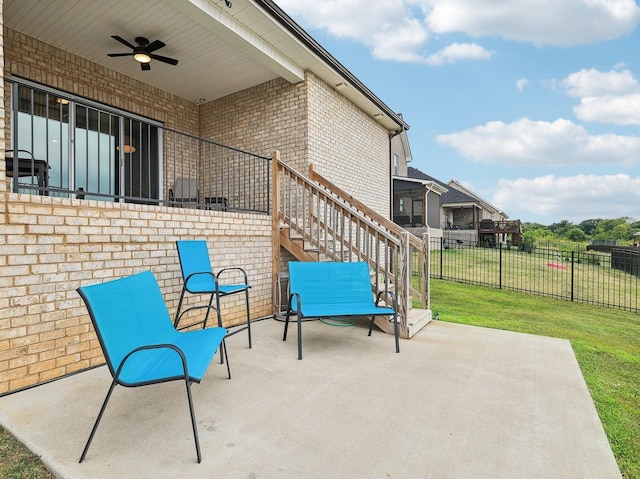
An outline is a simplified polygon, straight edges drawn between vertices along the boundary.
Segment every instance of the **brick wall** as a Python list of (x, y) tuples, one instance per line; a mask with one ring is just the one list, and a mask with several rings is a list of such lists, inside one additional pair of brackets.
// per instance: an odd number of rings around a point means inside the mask
[[(75, 289), (83, 284), (91, 284), (151, 269), (156, 276), (171, 314), (175, 312), (182, 282), (175, 244), (176, 239), (207, 239), (214, 270), (230, 266), (241, 266), (247, 270), (251, 285), (251, 316), (255, 318), (272, 314), (271, 281), (271, 218), (267, 216), (170, 208), (10, 194), (7, 202), (2, 203), (8, 212), (0, 222), (3, 233), (0, 242), (0, 393), (38, 383), (104, 362), (84, 305)], [(244, 303), (240, 295), (222, 301), (223, 318), (228, 326), (244, 321)]]
[(308, 166), (307, 159), (308, 134), (307, 129), (307, 110), (308, 94), (305, 82), (292, 85), (282, 79), (276, 79), (252, 88), (203, 104), (201, 108), (201, 136), (257, 154), (270, 157), (274, 150), (279, 150), (283, 161), (302, 171), (306, 171)]
[(389, 139), (388, 132), (372, 118), (314, 74), (307, 72), (305, 81), (292, 85), (281, 79), (276, 79), (253, 88), (204, 104), (201, 113), (201, 135), (219, 142), (267, 156), (274, 150), (279, 150), (283, 161), (306, 174), (309, 164), (313, 164), (316, 171), (383, 215), (389, 217), (390, 180)]
[[(176, 239), (207, 239), (215, 271), (228, 266), (242, 266), (247, 270), (251, 285), (251, 316), (255, 318), (272, 314), (272, 286), (271, 217), (262, 215), (202, 211), (14, 194), (8, 192), (2, 155), (0, 173), (0, 329), (0, 394), (38, 383), (104, 362), (84, 304), (76, 292), (77, 287), (151, 269), (159, 280), (166, 303), (171, 313), (175, 311), (182, 283), (175, 245)], [(198, 135), (200, 123), (198, 108), (194, 103), (159, 90), (9, 29), (4, 29), (4, 62), (6, 74), (15, 75), (163, 122), (170, 127)], [(244, 321), (243, 298), (228, 297), (222, 303), (224, 324), (231, 325)], [(3, 113), (10, 110), (9, 88), (3, 83), (5, 94), (0, 106)], [(9, 126), (1, 115), (0, 142), (9, 136)]]
[(390, 218), (390, 178), (389, 139), (388, 132), (372, 118), (334, 89), (313, 74), (307, 73), (309, 88), (309, 161), (317, 172), (361, 201), (385, 217)]
[[(7, 148), (5, 138), (5, 132), (6, 124), (5, 117), (6, 113), (5, 106), (5, 102), (0, 102), (0, 151), (4, 152)], [(0, 79), (3, 79), (5, 74), (4, 45), (4, 31), (0, 31)], [(3, 15), (4, 13), (3, 4), (3, 0), (0, 0), (0, 25), (3, 25), (4, 21)], [(5, 181), (0, 181), (0, 195), (7, 190), (7, 185)], [(4, 172), (5, 170), (4, 155), (1, 155), (0, 160), (0, 172)], [(5, 98), (5, 87), (4, 82), (0, 82), (0, 94), (2, 98)], [(0, 214), (4, 215), (4, 204), (3, 201), (0, 205)], [(0, 173), (1, 176), (4, 173)]]

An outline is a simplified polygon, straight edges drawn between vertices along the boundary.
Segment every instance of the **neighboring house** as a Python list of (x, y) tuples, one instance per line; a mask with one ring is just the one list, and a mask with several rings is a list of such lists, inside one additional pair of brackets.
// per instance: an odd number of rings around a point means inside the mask
[[(392, 175), (403, 177), (407, 176), (408, 163), (412, 162), (412, 155), (406, 129), (403, 129), (396, 132), (391, 139), (390, 148), (391, 146), (392, 170)], [(402, 118), (401, 113), (398, 117)]]
[[(428, 221), (431, 237), (441, 237), (447, 244), (451, 242), (493, 246), (500, 243), (521, 247), (523, 244), (520, 220), (509, 220), (505, 213), (453, 179), (447, 184), (412, 167), (408, 167), (407, 172), (409, 178), (394, 178), (394, 197), (407, 198), (405, 202), (411, 203), (413, 198), (419, 198), (421, 194), (426, 197), (427, 193), (437, 193), (439, 201), (438, 213), (433, 215), (433, 220)], [(408, 223), (407, 217), (397, 214), (394, 208), (394, 221), (402, 226), (415, 227), (420, 217)], [(436, 230), (435, 223), (441, 229)]]
[(441, 189), (447, 189), (440, 196), (440, 217), (439, 227), (445, 230), (477, 230), (481, 220), (488, 219), (496, 221), (503, 221), (509, 219), (506, 214), (454, 180), (451, 180), (448, 184), (428, 175), (413, 167), (408, 167), (408, 176), (413, 179), (431, 182), (439, 185)]
[(459, 191), (463, 194), (465, 194), (474, 199), (477, 205), (473, 206), (478, 214), (471, 215), (478, 219), (469, 224), (475, 229), (481, 220), (505, 221), (509, 218), (504, 212), (464, 186), (455, 180), (451, 180), (448, 184), (450, 187)]
[(446, 187), (431, 179), (427, 179), (411, 177), (410, 172), (416, 168), (409, 167), (408, 163), (412, 161), (412, 157), (406, 131), (402, 131), (393, 138), (391, 144), (393, 171), (393, 222), (417, 234), (428, 229), (433, 236), (442, 236), (438, 231), (441, 227), (440, 216), (440, 195), (447, 191)]
[[(92, 0), (0, 0), (3, 22), (1, 59), (4, 66), (1, 88), (3, 126), (0, 130), (0, 272), (0, 393), (16, 390), (104, 362), (86, 311), (75, 288), (151, 268), (158, 279), (169, 309), (174, 312), (182, 284), (174, 241), (193, 238), (209, 240), (214, 269), (239, 265), (250, 273), (252, 318), (271, 315), (275, 275), (291, 257), (275, 240), (278, 221), (270, 194), (278, 153), (281, 161), (305, 174), (310, 167), (385, 218), (390, 218), (393, 140), (409, 126), (270, 0), (234, 0), (231, 9), (223, 1), (149, 0), (96, 2)], [(155, 54), (179, 60), (176, 66), (152, 58), (149, 69), (131, 56), (106, 56), (110, 53), (134, 53), (112, 34), (136, 48), (138, 35), (148, 37)], [(242, 301), (223, 303), (223, 316), (228, 325), (242, 321)], [(4, 155), (5, 150), (28, 150), (23, 159), (15, 152)]]
[[(523, 247), (523, 240), (521, 224), (520, 220), (509, 220), (509, 217), (502, 211), (459, 183), (455, 180), (452, 180), (448, 183), (452, 190), (457, 190), (462, 194), (471, 197), (477, 203), (472, 208), (472, 221), (467, 223), (467, 229), (473, 229), (473, 235), (469, 236), (469, 240), (475, 242), (479, 245), (495, 247), (498, 243), (512, 246)], [(449, 214), (453, 221), (456, 221), (455, 209)], [(448, 234), (449, 239), (457, 239), (460, 237), (454, 234)], [(462, 225), (468, 219), (469, 215), (463, 216)], [(452, 222), (454, 229), (457, 223)], [(462, 208), (463, 214), (466, 210)]]

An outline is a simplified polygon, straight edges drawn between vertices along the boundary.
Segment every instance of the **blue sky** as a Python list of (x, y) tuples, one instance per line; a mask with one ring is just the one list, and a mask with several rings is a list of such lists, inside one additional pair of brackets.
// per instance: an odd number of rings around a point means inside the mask
[(412, 166), (445, 182), (455, 179), (514, 218), (548, 225), (565, 219), (574, 223), (593, 218), (640, 217), (640, 8), (634, 0), (329, 0), (305, 3), (299, 0), (276, 0), (277, 4), (389, 106), (401, 114), (411, 127), (408, 134), (413, 156)]

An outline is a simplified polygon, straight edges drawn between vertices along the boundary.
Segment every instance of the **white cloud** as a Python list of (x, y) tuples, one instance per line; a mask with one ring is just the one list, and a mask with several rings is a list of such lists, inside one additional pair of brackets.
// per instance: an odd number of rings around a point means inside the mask
[(584, 69), (568, 76), (559, 82), (569, 96), (580, 98), (580, 104), (573, 108), (577, 118), (583, 121), (597, 122), (620, 125), (640, 125), (640, 84), (629, 70), (603, 72), (593, 69)]
[(584, 69), (569, 75), (560, 82), (570, 96), (575, 97), (592, 97), (606, 95), (620, 95), (640, 92), (640, 85), (629, 70), (602, 72), (595, 69)]
[(563, 46), (585, 44), (616, 38), (632, 31), (640, 20), (640, 7), (632, 0), (509, 0), (497, 2), (493, 0), (432, 0), (425, 2), (432, 6), (427, 22), (431, 31), (439, 33), (462, 32), (474, 37), (492, 36), (497, 35), (507, 39), (543, 45), (556, 45)]
[(611, 134), (589, 135), (585, 128), (568, 120), (560, 119), (553, 122), (534, 121), (524, 117), (510, 124), (499, 121), (495, 121), (456, 133), (439, 135), (436, 139), (440, 145), (452, 147), (462, 156), (475, 161), (513, 166), (559, 166), (594, 164), (602, 164), (632, 166), (640, 161), (640, 138), (635, 136), (626, 136)]
[(446, 63), (455, 63), (459, 60), (480, 59), (485, 60), (490, 59), (493, 54), (493, 52), (488, 51), (476, 43), (468, 43), (462, 44), (458, 43), (454, 43), (440, 51), (426, 58), (425, 62), (431, 65), (440, 65)]
[(412, 7), (413, 1), (401, 0), (328, 0), (320, 2), (305, 2), (298, 0), (278, 0), (278, 5), (291, 16), (296, 19), (307, 28), (326, 30), (329, 34), (339, 38), (348, 38), (370, 47), (375, 57), (382, 59), (412, 62), (423, 61), (422, 51), (425, 47), (429, 34), (422, 18), (418, 17)]
[(517, 209), (517, 214), (523, 221), (530, 221), (532, 217), (536, 221), (545, 223), (543, 217), (552, 222), (564, 219), (576, 222), (594, 218), (638, 217), (637, 205), (640, 200), (640, 178), (622, 174), (600, 176), (592, 175), (580, 175), (569, 177), (544, 176), (531, 179), (500, 180), (491, 197), (491, 202), (510, 214), (514, 218), (513, 214)]
[(428, 41), (433, 34), (460, 33), (475, 37), (499, 36), (508, 39), (539, 44), (568, 45), (585, 44), (619, 37), (633, 30), (640, 20), (640, 9), (633, 0), (502, 0), (497, 4), (495, 0), (325, 0), (321, 2), (305, 2), (298, 0), (278, 0), (277, 4), (306, 28), (323, 30), (338, 38), (348, 38), (369, 47), (377, 59), (422, 63), (437, 65), (470, 59), (489, 59), (493, 54), (474, 42), (455, 43), (436, 53), (428, 54)]
[(640, 126), (640, 93), (631, 95), (617, 96), (610, 95), (599, 97), (586, 97), (581, 99), (581, 103), (574, 108), (574, 112), (578, 118), (584, 121), (598, 122), (621, 125), (636, 125)]
[(528, 79), (524, 78), (523, 78), (516, 80), (516, 89), (521, 92), (527, 86), (529, 82)]

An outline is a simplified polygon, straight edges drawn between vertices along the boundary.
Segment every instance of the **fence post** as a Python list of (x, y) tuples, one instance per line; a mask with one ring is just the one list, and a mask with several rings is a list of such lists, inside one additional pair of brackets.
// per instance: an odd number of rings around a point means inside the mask
[(499, 241), (499, 289), (502, 289), (502, 280), (503, 262), (502, 247), (502, 243), (503, 242)]
[(571, 300), (573, 303), (574, 299), (574, 267), (575, 263), (574, 259), (575, 251), (572, 250), (571, 253)]
[(281, 200), (280, 196), (281, 192), (280, 171), (280, 151), (277, 150), (272, 153), (271, 175), (272, 213), (272, 291), (273, 293), (272, 304), (276, 305), (276, 298), (275, 287), (280, 269), (280, 263), (281, 259), (280, 250), (280, 233), (279, 224), (280, 218)]
[(430, 254), (431, 250), (430, 239), (430, 234), (428, 231), (423, 234), (421, 255), (422, 259), (422, 271), (419, 273), (423, 276), (424, 286), (421, 291), (422, 297), (422, 303), (425, 309), (430, 310), (430, 285), (431, 267)]
[(398, 325), (400, 332), (400, 337), (405, 338), (409, 338), (408, 312), (410, 308), (411, 268), (411, 250), (408, 231), (405, 231), (399, 235), (400, 242), (399, 253), (399, 267), (398, 276), (396, 279), (396, 294)]
[(440, 265), (439, 272), (439, 279), (443, 279), (443, 259), (444, 241), (444, 237), (440, 237), (440, 256), (439, 260)]

